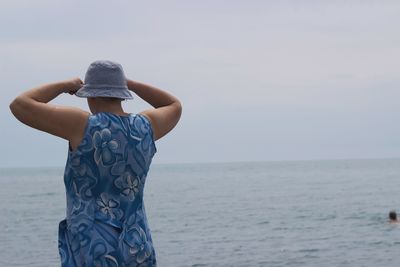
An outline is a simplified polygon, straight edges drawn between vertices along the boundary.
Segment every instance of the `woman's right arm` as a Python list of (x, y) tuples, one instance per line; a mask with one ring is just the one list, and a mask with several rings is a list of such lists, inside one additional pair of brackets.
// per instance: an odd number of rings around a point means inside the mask
[(154, 140), (158, 140), (165, 135), (175, 127), (179, 120), (182, 112), (182, 106), (179, 100), (174, 96), (160, 89), (153, 86), (131, 80), (127, 79), (127, 84), (128, 88), (145, 101), (154, 107), (154, 109), (145, 110), (139, 113), (148, 118), (152, 126), (153, 130)]

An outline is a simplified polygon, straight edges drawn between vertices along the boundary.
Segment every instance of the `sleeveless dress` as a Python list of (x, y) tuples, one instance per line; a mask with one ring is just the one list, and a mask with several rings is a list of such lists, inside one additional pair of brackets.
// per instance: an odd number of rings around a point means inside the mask
[(156, 266), (156, 256), (146, 216), (145, 207), (143, 201), (143, 193), (146, 177), (153, 157), (157, 150), (153, 137), (153, 130), (150, 123), (146, 117), (140, 114), (130, 114), (126, 117), (106, 112), (100, 112), (89, 116), (83, 140), (73, 152), (69, 144), (68, 155), (64, 175), (64, 181), (66, 192), (66, 218), (59, 222), (58, 237), (58, 248), (62, 267), (132, 267)]

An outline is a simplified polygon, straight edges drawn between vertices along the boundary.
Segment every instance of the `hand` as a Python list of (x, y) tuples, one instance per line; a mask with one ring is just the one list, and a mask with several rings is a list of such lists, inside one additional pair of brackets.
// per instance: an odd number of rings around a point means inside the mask
[(64, 81), (65, 85), (64, 93), (68, 93), (71, 95), (75, 94), (76, 92), (77, 91), (82, 87), (84, 83), (83, 84), (82, 80), (78, 77)]
[(126, 79), (128, 89), (132, 91), (134, 91), (134, 87), (135, 81), (128, 79)]

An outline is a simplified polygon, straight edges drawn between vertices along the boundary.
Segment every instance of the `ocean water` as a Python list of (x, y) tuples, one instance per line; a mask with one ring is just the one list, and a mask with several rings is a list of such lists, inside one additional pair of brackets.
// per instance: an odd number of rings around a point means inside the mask
[[(144, 200), (159, 267), (202, 266), (370, 266), (398, 266), (400, 261), (400, 225), (387, 223), (387, 214), (392, 209), (400, 210), (400, 160), (361, 160), (231, 163), (152, 165), (146, 182)], [(63, 167), (57, 168), (36, 168), (0, 169), (0, 266), (26, 266), (49, 267), (60, 266), (57, 244), (58, 223), (65, 217), (65, 191), (63, 181)]]

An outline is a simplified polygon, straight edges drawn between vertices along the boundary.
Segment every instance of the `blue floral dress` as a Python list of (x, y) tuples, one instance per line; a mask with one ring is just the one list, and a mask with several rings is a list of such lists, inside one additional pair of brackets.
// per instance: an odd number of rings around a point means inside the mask
[(83, 140), (73, 152), (68, 146), (68, 156), (64, 176), (64, 182), (66, 190), (66, 218), (59, 223), (58, 236), (58, 248), (62, 267), (90, 267), (94, 266), (111, 267), (156, 266), (156, 257), (143, 201), (143, 191), (147, 174), (153, 157), (157, 150), (153, 138), (153, 131), (150, 123), (144, 115), (131, 113), (127, 116), (122, 116), (106, 112), (100, 112), (89, 116)]

